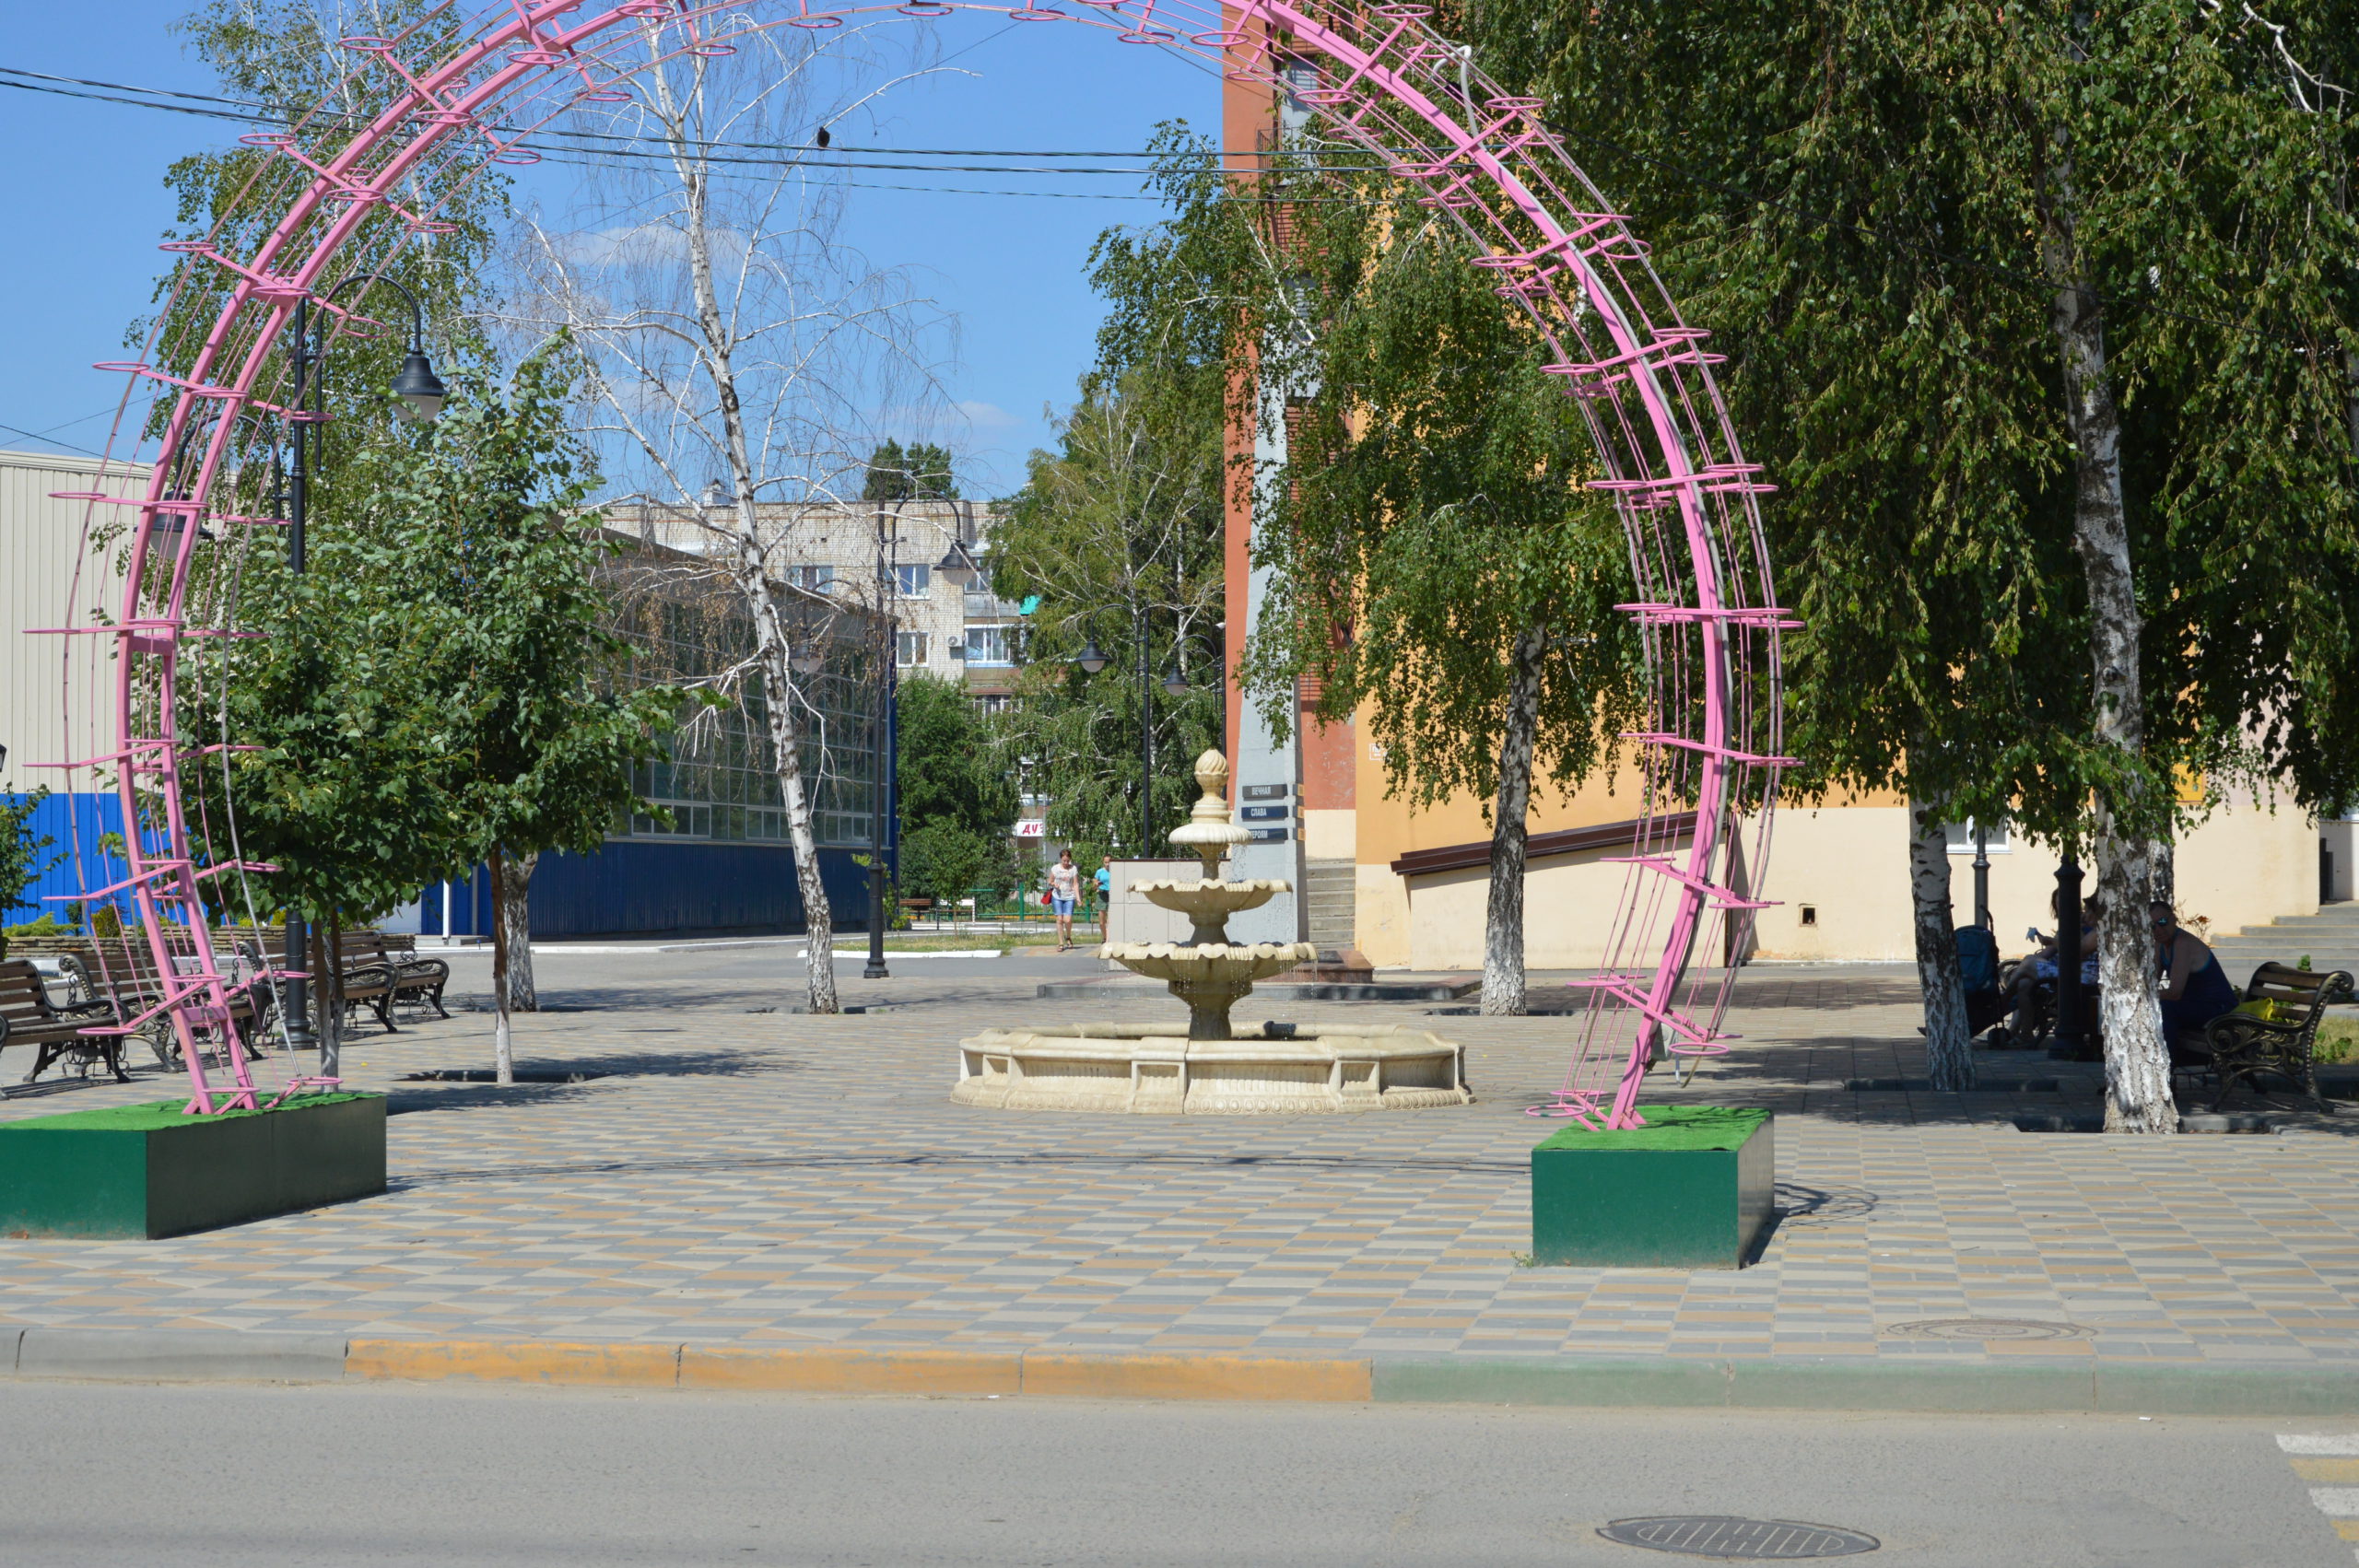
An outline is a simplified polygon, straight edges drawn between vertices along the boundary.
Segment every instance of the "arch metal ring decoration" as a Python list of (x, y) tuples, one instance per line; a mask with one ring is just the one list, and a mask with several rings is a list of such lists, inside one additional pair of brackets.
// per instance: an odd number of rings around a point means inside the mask
[[(229, 766), (228, 747), (184, 748), (175, 718), (184, 659), (230, 629), (193, 625), (192, 570), (204, 522), (274, 522), (234, 515), (241, 418), (281, 415), (277, 343), (298, 301), (323, 294), (334, 264), (381, 265), (384, 248), (451, 227), (412, 196), (420, 172), (460, 175), (530, 156), (521, 142), (579, 105), (622, 102), (638, 73), (672, 57), (713, 57), (770, 27), (817, 29), (890, 11), (931, 18), (954, 12), (1100, 29), (1121, 41), (1181, 53), (1306, 103), (1324, 136), (1368, 152), (1473, 240), (1506, 308), (1525, 314), (1595, 443), (1599, 488), (1612, 493), (1626, 529), (1653, 708), (1647, 730), (1626, 736), (1643, 785), (1618, 906), (1595, 974), (1562, 1090), (1532, 1112), (1602, 1127), (1636, 1126), (1638, 1082), (1654, 1059), (1720, 1054), (1733, 963), (1750, 937), (1780, 770), (1780, 638), (1795, 623), (1777, 606), (1756, 507), (1769, 486), (1744, 459), (1712, 374), (1707, 333), (1684, 322), (1633, 235), (1543, 122), (1538, 100), (1506, 95), (1430, 25), (1427, 6), (1326, 0), (1026, 0), (1013, 6), (947, 0), (834, 5), (827, 0), (504, 0), (398, 37), (345, 39), (374, 114), (307, 135), (268, 131), (246, 137), (281, 175), (250, 191), (248, 218), (201, 246), (180, 241), (174, 295), (220, 300), (210, 332), (172, 374), (155, 342), (129, 369), (153, 405), (127, 392), (110, 451), (137, 452), (146, 431), (172, 460), (155, 464), (128, 533), (120, 613), (59, 629), (111, 638), (110, 737), (65, 766), (111, 774), (122, 818), (121, 867), (82, 880), (84, 897), (128, 901), (146, 932), (163, 995), (118, 1029), (169, 1026), (179, 1038), (195, 1114), (255, 1106), (260, 1092), (240, 1051), (219, 1052), (231, 1083), (209, 1080), (197, 1032), (229, 1033), (230, 998), (208, 931), (203, 884), (250, 871), (183, 801), (183, 768)], [(351, 242), (373, 214), (398, 216), (375, 252)], [(1716, 925), (1725, 945), (1719, 963), (1691, 972), (1690, 958)], [(118, 498), (86, 495), (85, 578), (93, 525)], [(340, 311), (339, 331), (370, 322)]]

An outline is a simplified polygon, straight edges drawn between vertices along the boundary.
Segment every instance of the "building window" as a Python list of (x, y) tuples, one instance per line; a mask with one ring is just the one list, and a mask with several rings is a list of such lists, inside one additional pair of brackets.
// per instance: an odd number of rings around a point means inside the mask
[(903, 631), (897, 634), (897, 664), (903, 668), (924, 666), (927, 662), (927, 649), (928, 637), (926, 633)]
[(966, 655), (970, 665), (1012, 665), (1012, 628), (999, 626), (968, 627), (966, 633)]
[[(1975, 825), (1971, 818), (1966, 824), (1945, 824), (1946, 848), (1949, 854), (1971, 857), (1975, 852), (1974, 831)], [(2008, 825), (2001, 821), (1987, 825), (1985, 840), (1988, 851), (1992, 854), (2007, 853), (2011, 849)]]
[(894, 568), (897, 593), (903, 598), (926, 598), (930, 591), (932, 567), (917, 563), (917, 565), (898, 565)]
[(797, 565), (788, 568), (787, 579), (793, 586), (816, 592), (824, 593), (831, 591), (836, 579), (836, 568), (832, 565)]

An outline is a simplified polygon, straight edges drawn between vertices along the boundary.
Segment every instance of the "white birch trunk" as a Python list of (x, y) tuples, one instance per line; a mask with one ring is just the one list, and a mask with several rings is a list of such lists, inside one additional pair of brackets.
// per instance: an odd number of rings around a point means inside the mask
[(1955, 1092), (1974, 1088), (1977, 1077), (1958, 957), (1953, 912), (1950, 861), (1941, 804), (1911, 798), (1910, 862), (1916, 954), (1922, 993), (1928, 1075), (1932, 1091)]
[[(2069, 141), (2060, 133), (2048, 175), (2040, 257), (2054, 294), (2052, 314), (2076, 459), (2075, 541), (2086, 581), (2095, 685), (2095, 736), (2136, 761), (2144, 746), (2139, 654), (2143, 624), (2136, 603), (2120, 472), (2120, 419), (2110, 384), (2099, 301), (2083, 274), (2076, 239), (2077, 201)], [(2136, 797), (2118, 802), (2098, 797), (2092, 837), (2100, 899), (2098, 969), (2107, 1070), (2106, 1131), (2175, 1134), (2178, 1123), (2154, 983), (2154, 946), (2149, 927), (2150, 866), (2146, 838), (2125, 831), (2115, 805), (2139, 806)]]
[(515, 1012), (538, 1012), (530, 939), (529, 890), (538, 858), (538, 851), (505, 860), (501, 877), (495, 884), (495, 925), (505, 967), (504, 990), (508, 1008)]
[(487, 858), (493, 897), (492, 989), (495, 1009), (495, 1082), (502, 1086), (515, 1083), (511, 1018), (508, 925), (506, 915), (505, 864), (503, 852), (495, 845)]
[(1546, 629), (1533, 626), (1519, 636), (1513, 648), (1501, 745), (1487, 895), (1485, 962), (1480, 1012), (1486, 1016), (1520, 1016), (1527, 1012), (1524, 917), (1529, 813), (1542, 662), (1548, 646)]
[[(721, 303), (713, 268), (708, 175), (675, 142), (686, 210), (685, 232), (701, 350), (717, 395), (736, 521), (731, 575), (754, 622), (773, 759), (806, 926), (806, 1006), (813, 1014), (840, 1012), (834, 978), (832, 911), (819, 870), (812, 806), (801, 776), (799, 696), (792, 671), (791, 639), (771, 588), (756, 508), (757, 481), (733, 359), (734, 339)], [(663, 104), (667, 123), (679, 125), (675, 105)], [(652, 79), (663, 91), (668, 79), (659, 71)], [(881, 759), (883, 740), (874, 738)]]

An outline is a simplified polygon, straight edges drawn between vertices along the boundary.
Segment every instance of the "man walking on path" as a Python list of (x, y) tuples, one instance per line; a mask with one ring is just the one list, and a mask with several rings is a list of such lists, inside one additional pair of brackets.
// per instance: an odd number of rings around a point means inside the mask
[(1101, 865), (1093, 874), (1096, 893), (1097, 913), (1100, 925), (1101, 936), (1106, 930), (1105, 923), (1110, 904), (1111, 858), (1109, 854), (1102, 859)]
[(1051, 906), (1056, 920), (1060, 952), (1069, 951), (1072, 946), (1072, 920), (1080, 889), (1080, 875), (1070, 848), (1061, 850), (1058, 862), (1050, 868), (1048, 877)]

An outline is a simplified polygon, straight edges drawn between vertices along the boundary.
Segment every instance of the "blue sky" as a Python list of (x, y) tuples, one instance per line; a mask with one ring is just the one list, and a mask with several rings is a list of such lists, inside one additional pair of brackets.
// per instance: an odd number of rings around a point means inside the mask
[[(0, 356), (1, 447), (59, 450), (100, 446), (122, 381), (88, 369), (93, 361), (121, 357), (126, 324), (143, 310), (165, 257), (155, 248), (170, 215), (160, 175), (173, 157), (235, 137), (233, 124), (0, 88), (0, 134), (14, 153), (4, 177), (16, 223), (0, 243), (0, 299), (7, 300)], [(1144, 201), (854, 190), (844, 236), (876, 263), (923, 267), (930, 292), (959, 318), (960, 351), (947, 392), (976, 415), (959, 447), (968, 495), (997, 495), (1021, 482), (1025, 453), (1050, 439), (1041, 407), (1069, 403), (1101, 310), (1080, 275), (1089, 241), (1108, 223), (1152, 221), (1158, 209)], [(875, 145), (920, 147), (1096, 151), (1143, 147), (1158, 121), (1183, 117), (1207, 134), (1216, 127), (1217, 82), (1189, 63), (1067, 24), (1019, 24), (965, 14), (934, 23), (952, 67), (897, 94), (872, 132)], [(0, 66), (188, 91), (215, 90), (207, 72), (166, 32), (189, 0), (111, 0), (102, 7), (20, 2), (0, 6)], [(1122, 176), (877, 174), (870, 181), (1003, 191), (1136, 194), (1137, 181)]]

